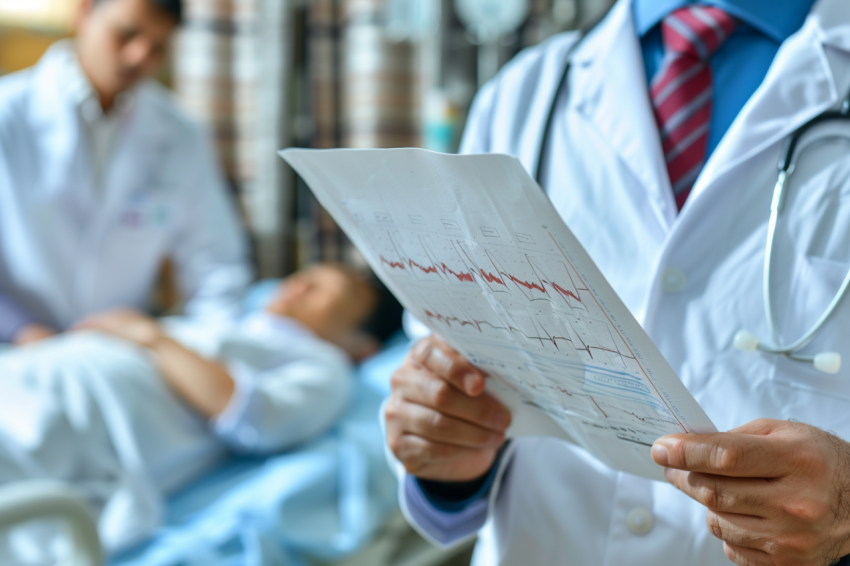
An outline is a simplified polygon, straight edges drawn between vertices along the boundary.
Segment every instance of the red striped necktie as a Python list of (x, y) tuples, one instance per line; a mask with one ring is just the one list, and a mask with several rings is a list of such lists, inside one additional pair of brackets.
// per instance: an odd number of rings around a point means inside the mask
[(713, 91), (709, 59), (735, 28), (737, 21), (719, 8), (693, 5), (673, 11), (662, 21), (662, 35), (666, 53), (661, 66), (651, 81), (650, 91), (671, 183), (678, 208), (681, 209), (705, 162), (707, 148)]

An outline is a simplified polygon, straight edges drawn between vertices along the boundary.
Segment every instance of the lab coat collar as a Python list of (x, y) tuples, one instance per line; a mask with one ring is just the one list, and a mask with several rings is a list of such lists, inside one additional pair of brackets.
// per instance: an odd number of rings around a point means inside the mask
[(591, 122), (631, 171), (644, 189), (659, 222), (667, 229), (674, 221), (677, 211), (666, 168), (657, 127), (647, 89), (641, 52), (633, 18), (630, 0), (620, 0), (601, 23), (588, 35), (574, 53), (570, 84), (571, 104), (582, 115)]
[[(50, 46), (35, 68), (35, 77), (36, 83), (34, 91), (36, 101), (31, 110), (35, 123), (46, 125), (55, 123), (57, 118), (57, 110), (79, 109), (82, 118), (92, 122), (104, 115), (97, 94), (79, 64), (72, 40), (61, 40)], [(110, 113), (126, 114), (130, 112), (138, 96), (140, 85), (119, 95), (116, 100), (114, 108)]]
[(782, 45), (764, 81), (738, 115), (711, 156), (696, 183), (682, 212), (682, 217), (703, 194), (719, 188), (718, 178), (789, 136), (798, 128), (817, 115), (835, 106), (844, 94), (848, 81), (843, 76), (840, 81), (833, 72), (826, 52), (828, 48), (834, 48), (850, 53), (850, 14), (846, 9), (846, 0), (820, 0), (813, 8), (803, 27)]
[(794, 0), (783, 4), (782, 9), (777, 9), (775, 0), (634, 0), (634, 12), (637, 32), (642, 37), (673, 11), (691, 4), (701, 4), (720, 8), (778, 43), (782, 42), (800, 28), (812, 6), (814, 0)]

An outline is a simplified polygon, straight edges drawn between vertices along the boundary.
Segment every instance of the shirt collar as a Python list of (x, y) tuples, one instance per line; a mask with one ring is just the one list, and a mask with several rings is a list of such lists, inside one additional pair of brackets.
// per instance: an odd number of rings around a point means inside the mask
[(56, 44), (55, 48), (64, 60), (63, 63), (64, 83), (67, 87), (68, 96), (86, 122), (93, 123), (104, 117), (110, 117), (119, 115), (127, 111), (132, 104), (135, 94), (133, 90), (122, 93), (118, 96), (112, 109), (108, 114), (104, 114), (99, 98), (92, 85), (79, 63), (72, 40), (65, 40)]
[(777, 42), (781, 43), (801, 27), (815, 0), (786, 0), (782, 2), (782, 7), (778, 10), (776, 0), (702, 0), (698, 3), (691, 0), (634, 0), (633, 8), (637, 34), (642, 37), (670, 13), (675, 10), (693, 3), (716, 6)]

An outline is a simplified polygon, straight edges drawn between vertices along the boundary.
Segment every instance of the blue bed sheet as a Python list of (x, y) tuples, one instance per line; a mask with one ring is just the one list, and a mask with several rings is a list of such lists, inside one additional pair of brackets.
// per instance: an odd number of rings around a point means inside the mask
[(232, 566), (301, 565), (306, 557), (334, 560), (354, 552), (366, 542), (397, 507), (396, 480), (386, 464), (379, 415), (380, 406), (388, 391), (391, 373), (399, 366), (409, 347), (407, 340), (401, 335), (392, 338), (383, 351), (360, 365), (354, 399), (347, 413), (329, 433), (314, 441), (285, 453), (266, 457), (234, 457), (190, 487), (170, 498), (165, 524), (150, 541), (109, 561), (110, 566)]

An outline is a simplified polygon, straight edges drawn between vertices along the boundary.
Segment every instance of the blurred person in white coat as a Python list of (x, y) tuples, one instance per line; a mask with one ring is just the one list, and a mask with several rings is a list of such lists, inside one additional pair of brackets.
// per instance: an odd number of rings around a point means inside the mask
[(173, 261), (188, 315), (228, 319), (237, 313), (237, 305), (250, 278), (246, 246), (237, 215), (205, 133), (180, 110), (172, 96), (150, 78), (160, 67), (182, 15), (181, 0), (82, 0), (75, 18), (76, 40), (54, 44), (35, 67), (0, 78), (0, 341), (21, 344), (58, 333), (86, 316), (115, 307), (146, 308), (159, 268), (167, 257)]
[[(700, 6), (684, 1), (620, 0), (587, 37), (564, 33), (522, 53), (477, 94), (468, 122), (461, 152), (513, 154), (534, 174), (562, 217), (721, 432), (703, 435), (675, 435), (658, 439), (651, 452), (669, 482), (655, 482), (610, 469), (579, 448), (554, 438), (526, 437), (504, 441), (511, 415), (484, 390), (485, 376), (437, 337), (420, 340), (393, 379), (393, 391), (385, 407), (388, 446), (400, 463), (402, 505), (409, 520), (432, 542), (451, 544), (479, 534), (474, 564), (611, 566), (628, 565), (816, 565), (836, 564), (850, 552), (850, 367), (824, 374), (808, 362), (760, 351), (743, 352), (733, 346), (742, 328), (765, 340), (790, 344), (806, 333), (832, 302), (850, 267), (850, 155), (840, 138), (850, 136), (850, 121), (834, 120), (804, 135), (776, 229), (771, 278), (774, 337), (764, 304), (763, 273), (778, 163), (793, 132), (822, 112), (841, 109), (850, 85), (850, 8), (845, 0), (790, 0), (782, 3), (706, 0)], [(850, 301), (844, 300), (798, 357), (831, 351), (850, 357)]]

